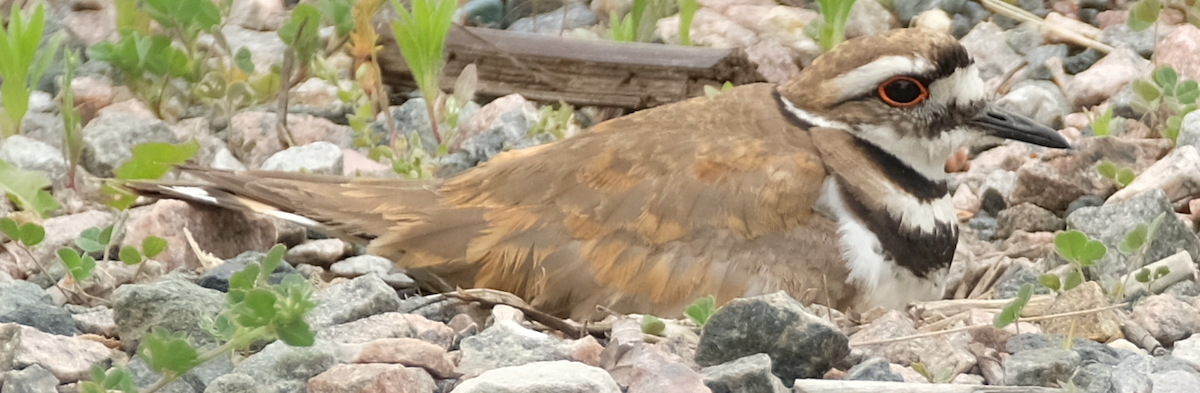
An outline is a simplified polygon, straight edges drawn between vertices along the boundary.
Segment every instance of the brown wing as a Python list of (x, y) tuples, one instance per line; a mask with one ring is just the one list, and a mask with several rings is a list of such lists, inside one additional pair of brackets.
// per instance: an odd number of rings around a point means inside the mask
[[(429, 269), (457, 285), (495, 288), (515, 293), (545, 311), (579, 317), (589, 315), (598, 303), (625, 312), (677, 313), (695, 298), (713, 294), (724, 300), (757, 288), (763, 291), (812, 287), (813, 281), (795, 263), (808, 251), (819, 250), (837, 257), (832, 222), (815, 227), (798, 227), (809, 220), (826, 172), (807, 133), (786, 123), (773, 102), (771, 85), (753, 85), (627, 116), (596, 126), (592, 131), (554, 144), (502, 154), (486, 164), (448, 180), (440, 188), (446, 206), (482, 214), (484, 226), (471, 226), (469, 231), (448, 229), (435, 214), (427, 224), (395, 226), (372, 244), (372, 251), (414, 269)], [(464, 254), (450, 255), (428, 243), (434, 233), (468, 241)], [(820, 264), (826, 267), (837, 258), (824, 258)]]

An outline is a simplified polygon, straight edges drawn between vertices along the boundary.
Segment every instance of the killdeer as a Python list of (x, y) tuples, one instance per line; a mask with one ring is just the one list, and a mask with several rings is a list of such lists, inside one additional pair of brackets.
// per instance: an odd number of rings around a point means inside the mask
[(958, 148), (1010, 139), (1063, 149), (1069, 144), (1053, 130), (989, 105), (978, 71), (963, 47), (947, 34), (911, 29), (851, 39), (824, 55), (788, 83), (744, 85), (711, 97), (701, 97), (636, 113), (594, 126), (589, 132), (546, 145), (503, 153), (483, 165), (445, 180), (412, 181), (333, 177), (294, 173), (191, 170), (212, 184), (202, 187), (176, 187), (150, 183), (131, 185), (142, 192), (265, 213), (369, 240), (368, 252), (389, 258), (411, 272), (436, 277), (447, 287), (484, 287), (508, 291), (549, 313), (586, 319), (600, 305), (622, 312), (675, 315), (696, 298), (714, 294), (719, 301), (782, 290), (806, 303), (825, 303), (839, 309), (899, 308), (911, 301), (940, 299), (959, 233), (943, 163)]

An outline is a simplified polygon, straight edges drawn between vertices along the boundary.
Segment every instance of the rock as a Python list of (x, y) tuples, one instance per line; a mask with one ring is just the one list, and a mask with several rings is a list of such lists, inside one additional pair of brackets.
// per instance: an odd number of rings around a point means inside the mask
[(111, 308), (103, 306), (98, 306), (90, 308), (68, 304), (66, 307), (79, 330), (83, 333), (106, 337), (117, 337), (117, 328)]
[[(1039, 46), (1029, 51), (1026, 55), (1026, 61), (1029, 67), (1026, 76), (1031, 79), (1042, 80), (1051, 80), (1055, 74), (1055, 70), (1051, 69), (1048, 63), (1053, 58), (1066, 59), (1068, 52), (1068, 46), (1063, 43), (1058, 45), (1045, 45)], [(1065, 96), (1063, 96), (1065, 105)], [(1061, 91), (1058, 92), (1061, 96)]]
[(149, 142), (178, 143), (179, 141), (167, 124), (151, 115), (125, 105), (116, 104), (101, 111), (99, 116), (82, 129), (84, 145), (80, 163), (88, 172), (101, 177), (114, 177), (113, 171), (132, 157), (132, 148), (137, 145)]
[[(1004, 32), (1006, 43), (1018, 53), (1027, 56), (1035, 49), (1044, 46), (1040, 30), (1037, 24), (1030, 22), (1026, 22)], [(1031, 66), (1036, 66), (1034, 62), (1028, 61)], [(1063, 56), (1066, 55), (1064, 50)]]
[(1021, 83), (1013, 90), (995, 102), (1000, 107), (1031, 118), (1037, 122), (1057, 129), (1062, 127), (1063, 117), (1072, 111), (1069, 103), (1058, 87), (1053, 82), (1033, 80)]
[(4, 370), (25, 369), (36, 365), (49, 372), (61, 383), (72, 383), (86, 378), (93, 364), (109, 357), (111, 351), (102, 344), (94, 341), (45, 333), (33, 328), (12, 323), (0, 324), (0, 365)]
[(1168, 200), (1174, 202), (1190, 198), (1194, 195), (1200, 194), (1200, 154), (1193, 145), (1180, 145), (1167, 155), (1141, 173), (1128, 185), (1115, 193), (1107, 199), (1106, 203), (1115, 203), (1127, 200), (1134, 196), (1153, 189), (1160, 189), (1164, 191)]
[[(1107, 342), (1116, 339), (1123, 338), (1121, 327), (1124, 319), (1114, 310), (1100, 312), (1072, 317), (1051, 319), (1040, 322), (1040, 326), (1048, 333), (1066, 336), (1070, 335), (1100, 342)], [(1059, 295), (1046, 311), (1047, 314), (1054, 314), (1085, 310), (1104, 307), (1110, 304), (1103, 289), (1094, 281), (1086, 281), (1080, 285)]]
[[(283, 150), (276, 127), (278, 122), (276, 114), (270, 112), (252, 111), (245, 111), (232, 116), (228, 132), (229, 150), (243, 152), (239, 155), (247, 167), (258, 168), (271, 156)], [(298, 147), (321, 141), (328, 142), (340, 148), (350, 148), (353, 132), (349, 127), (336, 124), (326, 119), (304, 114), (288, 114), (287, 125)]]
[(139, 246), (147, 236), (157, 236), (166, 240), (168, 245), (165, 251), (154, 258), (164, 264), (167, 272), (183, 266), (190, 269), (204, 267), (192, 251), (186, 236), (179, 228), (188, 228), (199, 248), (219, 258), (232, 258), (247, 250), (266, 251), (275, 244), (279, 236), (275, 224), (268, 218), (227, 209), (195, 205), (177, 200), (159, 200), (153, 204), (132, 209), (125, 229), (126, 233), (121, 246)]
[(1177, 359), (1187, 364), (1200, 372), (1200, 335), (1192, 335), (1189, 338), (1175, 342), (1171, 355)]
[(201, 346), (215, 343), (214, 339), (202, 327), (205, 320), (211, 321), (224, 308), (225, 295), (221, 292), (201, 287), (179, 278), (170, 276), (163, 280), (148, 284), (133, 284), (120, 286), (115, 292), (112, 305), (114, 318), (122, 344), (127, 350), (135, 347), (144, 335), (149, 333), (154, 327), (160, 327), (175, 333), (186, 333), (193, 346)]
[[(228, 259), (222, 264), (206, 271), (195, 280), (196, 284), (202, 287), (223, 292), (228, 292), (230, 278), (233, 274), (241, 271), (252, 263), (261, 263), (267, 254), (261, 252), (253, 251), (247, 251), (233, 258)], [(299, 273), (285, 260), (278, 264), (269, 277), (268, 282), (272, 284), (280, 284), (285, 276)]]
[(1152, 28), (1137, 32), (1132, 31), (1127, 24), (1121, 23), (1103, 29), (1103, 30), (1097, 38), (1099, 42), (1115, 47), (1126, 47), (1131, 49), (1144, 58), (1150, 58), (1154, 53), (1155, 40), (1154, 33), (1155, 29)]
[(4, 139), (0, 146), (0, 160), (12, 165), (22, 170), (43, 172), (53, 182), (60, 183), (65, 179), (66, 165), (60, 149), (46, 143), (20, 135), (13, 135)]
[(1144, 328), (1152, 336), (1165, 346), (1169, 346), (1176, 341), (1186, 338), (1200, 331), (1200, 315), (1195, 308), (1171, 295), (1164, 294), (1151, 296), (1136, 304), (1130, 314), (1129, 319)]
[(318, 174), (343, 175), (343, 157), (341, 147), (328, 142), (318, 141), (305, 145), (286, 149), (270, 156), (261, 164), (261, 169), (275, 171), (298, 172), (304, 171)]
[(467, 378), (479, 375), (485, 371), (531, 363), (570, 359), (570, 355), (560, 341), (546, 334), (529, 330), (512, 321), (501, 321), (484, 330), (477, 335), (463, 339), (460, 344), (462, 357), (457, 370)]
[(293, 347), (281, 341), (276, 341), (265, 346), (263, 350), (246, 358), (235, 366), (233, 372), (248, 375), (264, 388), (260, 391), (275, 392), (301, 392), (305, 390), (306, 382), (312, 378), (331, 369), (337, 364), (348, 363), (358, 351), (357, 346), (334, 343), (318, 339), (310, 347)]
[(971, 191), (970, 187), (965, 184), (960, 184), (954, 193), (952, 198), (955, 208), (959, 210), (966, 211), (974, 213), (979, 211), (981, 207), (981, 200)]
[[(178, 378), (164, 386), (162, 390), (168, 392), (202, 392), (206, 391), (208, 383), (216, 379), (220, 376), (228, 374), (233, 370), (234, 366), (229, 356), (218, 356), (191, 369)], [(151, 370), (143, 359), (135, 357), (129, 361), (128, 366), (133, 384), (136, 388), (145, 389), (159, 381), (163, 376)], [(214, 348), (210, 345), (199, 348), (201, 353)]]
[(1190, 145), (1197, 149), (1200, 149), (1200, 111), (1192, 111), (1183, 117), (1181, 125), (1181, 129), (1176, 141), (1176, 146), (1179, 147)]
[(467, 380), (455, 388), (451, 393), (533, 393), (546, 392), (575, 393), (620, 393), (621, 389), (607, 372), (601, 369), (580, 363), (560, 360), (537, 362), (516, 366), (499, 368), (482, 373), (478, 377)]
[(313, 296), (318, 305), (308, 314), (308, 321), (315, 332), (330, 326), (350, 322), (388, 312), (397, 310), (400, 300), (396, 292), (376, 275), (366, 275), (319, 290)]
[(943, 10), (937, 9), (923, 11), (913, 19), (910, 25), (914, 27), (923, 28), (948, 34), (951, 32), (952, 22), (951, 16)]
[(336, 393), (351, 392), (374, 393), (430, 393), (436, 391), (437, 387), (433, 378), (424, 369), (407, 367), (395, 364), (338, 364), (308, 380), (307, 385), (307, 392), (314, 393)]
[[(1124, 237), (1139, 224), (1150, 224), (1159, 214), (1173, 215), (1173, 209), (1162, 190), (1155, 189), (1135, 196), (1123, 202), (1097, 207), (1086, 207), (1080, 208), (1067, 217), (1068, 228), (1077, 229), (1083, 232), (1093, 239), (1101, 241), (1110, 250), (1115, 250)], [(1194, 259), (1200, 256), (1200, 239), (1178, 219), (1165, 219), (1160, 226), (1155, 237), (1146, 250), (1143, 261), (1154, 261), (1166, 258), (1181, 250), (1186, 250)], [(1091, 268), (1091, 272), (1099, 278), (1102, 285), (1111, 286), (1120, 277), (1142, 266), (1129, 266), (1132, 258), (1122, 253), (1110, 251)]]
[(767, 353), (774, 362), (773, 372), (787, 384), (797, 378), (818, 378), (849, 353), (848, 340), (837, 328), (824, 319), (810, 312), (799, 303), (782, 292), (768, 295), (735, 299), (720, 308), (710, 319), (703, 330), (695, 357), (696, 362), (702, 366), (711, 366), (758, 353)]
[(1113, 369), (1110, 379), (1111, 391), (1118, 392), (1150, 392), (1151, 384), (1149, 376), (1154, 370), (1152, 362), (1148, 356), (1132, 356), (1123, 360), (1118, 366)]
[[(393, 124), (399, 132), (403, 134), (405, 138), (409, 138), (414, 131), (418, 134), (423, 148), (429, 151), (435, 150), (439, 143), (433, 132), (424, 98), (416, 97), (408, 100), (399, 106), (393, 106), (388, 109), (392, 112)], [(480, 108), (473, 102), (468, 102), (465, 107), (459, 110), (457, 123), (461, 126), (465, 126)], [(385, 115), (381, 112), (371, 126), (375, 132), (387, 132)], [(439, 125), (442, 134), (446, 125)]]
[(709, 391), (700, 375), (687, 366), (682, 358), (668, 353), (652, 345), (645, 343), (637, 343), (620, 355), (615, 364), (607, 370), (619, 386), (627, 386), (626, 393), (683, 392), (705, 392)]
[(66, 310), (54, 304), (50, 296), (39, 286), (29, 282), (13, 280), (6, 282), (0, 282), (0, 323), (15, 323), (34, 328), (46, 333), (67, 336), (72, 336), (80, 334), (70, 313)]
[(252, 393), (261, 392), (263, 388), (258, 382), (248, 375), (240, 373), (230, 373), (218, 377), (208, 383), (204, 391), (206, 393)]
[(1089, 339), (1077, 338), (1072, 340), (1071, 345), (1071, 349), (1077, 352), (1081, 357), (1081, 364), (1097, 363), (1112, 366), (1118, 365), (1124, 358), (1135, 355), (1134, 353), (1122, 350)]
[(1095, 168), (1101, 160), (1111, 161), (1121, 167), (1129, 168), (1136, 173), (1146, 169), (1170, 150), (1168, 141), (1160, 140), (1133, 139), (1118, 137), (1100, 138), (1086, 138), (1077, 143), (1073, 150), (1044, 151), (1038, 159), (1025, 162), (1017, 171), (1015, 186), (1008, 196), (1009, 204), (1029, 202), (1055, 212), (1065, 210), (1070, 203), (1086, 195), (1107, 195), (1115, 190), (1114, 182), (1099, 175)]
[(389, 312), (371, 316), (351, 322), (333, 326), (317, 331), (317, 338), (339, 343), (354, 344), (366, 343), (377, 339), (398, 338), (415, 338), (435, 344), (445, 348), (450, 348), (455, 341), (455, 331), (442, 323), (429, 320), (419, 315)]
[[(694, 15), (690, 32), (693, 45), (720, 48), (743, 48), (748, 47), (757, 42), (758, 38), (754, 31), (743, 26), (721, 13), (716, 9), (705, 6), (698, 9)], [(665, 42), (672, 42), (672, 39), (678, 40), (679, 18), (675, 17), (668, 17), (658, 21), (656, 25), (656, 33), (663, 38)]]
[(444, 166), (439, 172), (442, 176), (453, 174), (487, 160), (504, 150), (525, 148), (539, 144), (537, 140), (530, 138), (528, 134), (529, 128), (538, 123), (540, 116), (533, 104), (516, 93), (495, 100), (479, 109), (477, 113), (469, 119), (460, 121), (461, 126), (450, 147), (450, 151), (464, 154), (463, 165), (453, 166)]
[(1177, 26), (1169, 31), (1154, 50), (1156, 59), (1160, 65), (1168, 65), (1174, 67), (1179, 74), (1179, 79), (1200, 80), (1200, 29), (1185, 23)]
[(355, 277), (373, 273), (379, 276), (386, 283), (396, 289), (414, 288), (417, 284), (411, 277), (399, 271), (391, 260), (373, 255), (360, 255), (337, 262), (330, 266), (330, 271), (341, 277)]
[(1105, 393), (1113, 391), (1111, 379), (1114, 368), (1113, 366), (1099, 363), (1086, 363), (1079, 368), (1071, 381), (1080, 389), (1084, 392), (1089, 393)]
[(771, 372), (772, 367), (770, 358), (767, 354), (759, 353), (721, 364), (703, 368), (699, 371), (704, 378), (705, 385), (714, 393), (731, 392), (747, 392), (782, 393), (791, 392), (784, 385), (781, 380)]
[(1079, 354), (1069, 349), (1053, 348), (1045, 348), (1018, 352), (1014, 354), (1004, 361), (1004, 384), (1011, 386), (1053, 386), (1059, 381), (1065, 381), (1070, 379), (1074, 370), (1080, 363), (1081, 359)]
[(1170, 370), (1149, 375), (1151, 384), (1155, 393), (1183, 393), (1192, 391), (1198, 386), (1200, 386), (1200, 375), (1195, 372), (1190, 372), (1178, 370)]
[(1028, 267), (1014, 264), (1009, 267), (997, 280), (995, 286), (995, 298), (1000, 299), (1010, 299), (1015, 297), (1023, 285), (1033, 283), (1034, 294), (1049, 294), (1050, 290), (1036, 283), (1040, 273)]
[(1051, 346), (1051, 340), (1044, 334), (1023, 333), (1012, 336), (1006, 343), (1006, 351), (1010, 354), (1014, 354), (1021, 352), (1047, 348)]
[(455, 371), (455, 364), (447, 357), (446, 349), (438, 345), (414, 338), (391, 338), (370, 341), (364, 344), (362, 352), (352, 361), (356, 363), (387, 363), (422, 368), (438, 379), (453, 378), (459, 376)]
[(1071, 102), (1073, 108), (1093, 106), (1118, 93), (1121, 88), (1135, 79), (1145, 76), (1152, 70), (1151, 64), (1136, 53), (1126, 48), (1117, 48), (1084, 71), (1080, 72), (1063, 89), (1065, 94)]
[(1105, 55), (1094, 49), (1089, 48), (1085, 50), (1068, 56), (1063, 63), (1063, 67), (1066, 72), (1074, 75), (1085, 71), (1089, 69), (1099, 61)]
[[(1099, 28), (1087, 24), (1079, 20), (1070, 18), (1056, 12), (1051, 12), (1044, 16), (1045, 23), (1052, 25), (1064, 30), (1076, 33), (1085, 37), (1094, 39), (1098, 37), (1101, 32)], [(1043, 36), (1046, 42), (1055, 43), (1073, 43), (1066, 35), (1061, 34), (1059, 30), (1043, 29)]]
[(905, 382), (903, 377), (893, 372), (889, 363), (886, 359), (875, 357), (866, 360), (850, 368), (847, 372), (845, 379), (848, 380)]
[(534, 16), (518, 19), (508, 26), (507, 30), (522, 33), (536, 33), (552, 35), (558, 35), (562, 32), (584, 27), (595, 25), (598, 21), (596, 16), (589, 7), (581, 2), (569, 2), (562, 8)]
[[(976, 364), (975, 356), (965, 349), (971, 337), (968, 333), (958, 333), (949, 335), (865, 346), (857, 345), (868, 356), (874, 356), (902, 366), (909, 366), (914, 363), (921, 362), (930, 370), (950, 369), (955, 373), (965, 372)], [(864, 326), (850, 337), (850, 343), (862, 343), (911, 335), (918, 333), (911, 318), (896, 310), (892, 310)]]
[(351, 105), (343, 102), (338, 96), (339, 88), (320, 78), (313, 77), (292, 88), (288, 95), (288, 109), (290, 113), (297, 113), (306, 114), (330, 120), (335, 123), (344, 124), (348, 123), (347, 116), (352, 109)]
[(968, 221), (968, 227), (975, 231), (978, 239), (985, 241), (990, 241), (995, 237), (995, 233), (997, 229), (997, 223), (996, 219), (992, 217), (985, 211), (980, 211), (979, 213)]
[(259, 31), (245, 28), (235, 24), (226, 24), (221, 30), (231, 48), (233, 54), (245, 47), (250, 54), (256, 70), (269, 70), (272, 65), (281, 63), (283, 59), (283, 54), (287, 47), (275, 31)]
[(1064, 229), (1065, 221), (1048, 210), (1027, 202), (1002, 210), (997, 217), (997, 238), (1003, 239), (1007, 238), (1016, 230), (1031, 232), (1047, 231), (1052, 232)]
[(1014, 51), (1006, 42), (1002, 29), (998, 26), (988, 21), (977, 25), (964, 37), (960, 41), (974, 59), (979, 69), (981, 78), (986, 80), (1007, 74), (1021, 64), (1021, 56)]
[(897, 26), (895, 16), (886, 8), (877, 1), (871, 0), (866, 0), (862, 1), (856, 1), (852, 6), (849, 16), (846, 21), (845, 32), (845, 38), (850, 38), (867, 35), (879, 34), (888, 31)]
[(352, 246), (344, 241), (334, 238), (332, 239), (326, 239), (310, 240), (287, 250), (285, 256), (285, 260), (297, 264), (306, 264), (324, 267), (330, 267), (333, 263), (352, 251)]
[(5, 393), (11, 392), (16, 393), (58, 393), (57, 388), (59, 384), (59, 380), (50, 372), (45, 368), (38, 364), (34, 364), (20, 370), (13, 370), (0, 374), (0, 381), (3, 381), (3, 389)]
[(226, 23), (235, 24), (250, 30), (261, 31), (277, 31), (287, 19), (287, 11), (283, 0), (240, 0), (234, 2)]

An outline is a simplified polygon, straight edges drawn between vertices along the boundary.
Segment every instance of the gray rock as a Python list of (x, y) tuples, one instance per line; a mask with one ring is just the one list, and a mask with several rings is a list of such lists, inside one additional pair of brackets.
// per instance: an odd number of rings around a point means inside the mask
[(323, 141), (319, 141), (305, 145), (289, 148), (274, 154), (267, 158), (261, 165), (261, 169), (268, 170), (294, 172), (307, 171), (312, 173), (334, 175), (342, 175), (344, 171), (343, 153), (340, 147), (331, 143)]
[(240, 373), (229, 373), (216, 378), (210, 382), (203, 393), (257, 393), (263, 391), (261, 385), (253, 378), (248, 375)]
[(57, 182), (65, 178), (66, 166), (61, 150), (49, 144), (21, 135), (14, 135), (4, 139), (0, 146), (0, 161), (4, 161), (22, 170), (37, 171), (44, 172), (51, 181)]
[(530, 363), (571, 359), (569, 350), (563, 346), (561, 341), (551, 336), (524, 328), (512, 321), (505, 320), (495, 324), (476, 335), (462, 340), (460, 346), (462, 357), (457, 370), (468, 376), (481, 374), (489, 370), (522, 365)]
[(1111, 392), (1150, 392), (1151, 384), (1149, 376), (1153, 371), (1152, 357), (1144, 356), (1131, 356), (1122, 361), (1112, 371), (1110, 382), (1112, 388)]
[(1147, 29), (1140, 32), (1133, 32), (1126, 23), (1119, 23), (1105, 28), (1096, 39), (1102, 43), (1115, 47), (1125, 46), (1133, 50), (1143, 57), (1149, 58), (1153, 53), (1155, 43), (1154, 36), (1155, 28)]
[(1172, 295), (1178, 298), (1188, 298), (1198, 296), (1200, 296), (1200, 284), (1198, 284), (1194, 281), (1190, 280), (1186, 280), (1173, 284), (1163, 291), (1163, 293)]
[(721, 364), (703, 368), (700, 371), (706, 386), (714, 393), (752, 392), (773, 393), (784, 393), (789, 391), (779, 378), (772, 374), (772, 363), (770, 358), (767, 354), (759, 353)]
[(1074, 55), (1068, 56), (1064, 61), (1063, 65), (1067, 73), (1072, 74), (1077, 74), (1086, 70), (1102, 58), (1104, 55), (1096, 50), (1089, 48)]
[(1108, 99), (1109, 106), (1113, 109), (1113, 114), (1114, 118), (1119, 117), (1130, 119), (1138, 119), (1145, 114), (1134, 108), (1133, 104), (1137, 99), (1137, 95), (1132, 88), (1133, 84), (1130, 83), (1125, 85), (1114, 95)]
[[(186, 373), (164, 387), (161, 391), (182, 393), (189, 392), (204, 392), (212, 381), (231, 372), (234, 366), (229, 356), (218, 356), (193, 368)], [(142, 359), (136, 357), (129, 362), (128, 367), (136, 387), (144, 389), (161, 379), (161, 375), (154, 373)], [(214, 345), (201, 348), (201, 352), (213, 349)]]
[(997, 228), (997, 220), (989, 215), (984, 211), (979, 211), (981, 212), (968, 221), (968, 226), (975, 231), (978, 238), (984, 241), (991, 241), (995, 236)]
[[(419, 97), (410, 99), (400, 106), (394, 106), (389, 108), (392, 112), (393, 123), (399, 133), (403, 134), (405, 138), (409, 138), (414, 131), (419, 135), (423, 148), (428, 151), (434, 151), (438, 145), (430, 122), (424, 99)], [(469, 102), (464, 108), (459, 111), (459, 124), (466, 122), (479, 110), (479, 106), (473, 102)], [(384, 114), (381, 113), (371, 127), (376, 132), (387, 134), (387, 130)], [(439, 127), (439, 133), (445, 133), (444, 125)]]
[(997, 227), (996, 237), (1000, 239), (1007, 239), (1014, 231), (1019, 230), (1031, 233), (1045, 231), (1051, 232), (1062, 230), (1065, 225), (1065, 221), (1057, 216), (1052, 212), (1031, 203), (1026, 202), (1001, 211), (997, 218)]
[(619, 393), (621, 389), (609, 374), (602, 369), (577, 362), (567, 361), (548, 361), (501, 368), (485, 372), (477, 377), (465, 381), (454, 389), (453, 393)]
[(1189, 372), (1178, 370), (1164, 372), (1151, 374), (1150, 379), (1154, 393), (1181, 393), (1194, 392), (1200, 384), (1200, 375), (1194, 372)]
[(1010, 92), (996, 102), (999, 107), (1027, 116), (1041, 124), (1047, 125), (1053, 128), (1061, 128), (1063, 124), (1063, 118), (1070, 113), (1071, 109), (1066, 97), (1054, 83), (1046, 80), (1033, 80), (1018, 84), (1015, 89)]
[(1020, 65), (1022, 61), (1021, 56), (1008, 45), (1001, 28), (995, 24), (988, 22), (978, 23), (960, 42), (974, 59), (979, 69), (981, 78), (985, 80), (1006, 74)]
[(719, 364), (757, 353), (767, 353), (773, 361), (773, 373), (781, 378), (786, 385), (798, 378), (812, 378), (821, 376), (849, 353), (848, 340), (837, 328), (824, 319), (814, 314), (783, 292), (773, 294), (732, 300), (715, 313), (705, 326), (694, 358), (701, 367)]
[(1193, 335), (1186, 339), (1175, 342), (1171, 354), (1175, 359), (1188, 365), (1195, 369), (1200, 370), (1200, 335)]
[(1078, 369), (1071, 381), (1085, 393), (1108, 393), (1113, 391), (1112, 381), (1111, 380), (1114, 367), (1110, 365), (1098, 363), (1086, 363)]
[[(1027, 71), (1028, 69), (1027, 77), (1031, 79), (1042, 80), (1050, 80), (1053, 76), (1052, 70), (1047, 66), (1049, 59), (1054, 58), (1065, 59), (1068, 54), (1068, 46), (1064, 44), (1059, 44), (1055, 45), (1045, 45), (1039, 46), (1030, 50), (1026, 53)], [(1040, 43), (1040, 33), (1038, 39)]]
[(314, 330), (320, 330), (326, 327), (353, 321), (379, 314), (398, 310), (400, 300), (396, 292), (376, 275), (366, 275), (318, 291), (313, 297), (319, 304), (309, 314), (308, 321)]
[(440, 162), (439, 176), (449, 176), (485, 161), (505, 150), (529, 147), (545, 142), (529, 136), (529, 129), (539, 121), (540, 116), (531, 103), (520, 96), (514, 94), (497, 99), (482, 108), (469, 120), (460, 121), (460, 133), (450, 149), (457, 154), (449, 160)]
[[(179, 143), (178, 139), (167, 124), (160, 120), (151, 118), (144, 118), (133, 114), (109, 110), (103, 112), (82, 129), (84, 146), (80, 163), (88, 172), (100, 177), (112, 177), (114, 170), (132, 157), (132, 148), (143, 143), (154, 142)], [(131, 117), (137, 119), (131, 122)]]
[[(1035, 24), (1031, 22), (1026, 22), (1013, 29), (1005, 31), (1006, 42), (1018, 53), (1029, 57), (1034, 50), (1046, 47), (1055, 47), (1060, 45), (1042, 45), (1043, 40), (1041, 35), (1040, 28)], [(1030, 59), (1027, 63), (1032, 67), (1039, 65)], [(1062, 44), (1063, 50), (1062, 58), (1066, 55), (1066, 46)], [(1049, 79), (1049, 76), (1044, 78), (1033, 78), (1036, 79)]]
[(1104, 198), (1093, 195), (1085, 195), (1070, 203), (1065, 211), (1064, 216), (1069, 216), (1078, 209), (1084, 207), (1098, 207), (1104, 205)]
[(57, 388), (59, 381), (52, 373), (38, 364), (34, 364), (19, 370), (11, 370), (4, 373), (0, 377), (3, 393), (58, 393)]
[[(943, 0), (896, 0), (892, 3), (898, 17), (900, 25), (908, 26), (912, 18), (925, 11), (938, 8), (942, 5)], [(947, 10), (948, 13), (954, 14), (954, 12)]]
[(893, 28), (896, 24), (895, 17), (892, 12), (883, 6), (877, 1), (858, 1), (853, 4), (849, 15), (846, 21), (845, 32), (847, 38), (883, 33)]
[(330, 266), (330, 271), (339, 276), (346, 277), (355, 277), (373, 273), (379, 275), (384, 282), (396, 289), (412, 288), (416, 285), (415, 281), (409, 276), (398, 271), (393, 272), (395, 265), (390, 259), (372, 255), (360, 255), (345, 259), (335, 263)]
[(995, 286), (996, 290), (995, 298), (1000, 299), (1009, 299), (1015, 297), (1022, 286), (1032, 282), (1035, 294), (1046, 294), (1051, 293), (1049, 289), (1039, 285), (1037, 280), (1041, 273), (1020, 265), (1014, 265), (998, 279)]
[(1045, 334), (1025, 333), (1011, 336), (1005, 344), (1007, 352), (1011, 354), (1032, 350), (1043, 349), (1051, 346), (1051, 341)]
[(340, 363), (349, 363), (359, 351), (356, 347), (317, 339), (311, 347), (293, 347), (279, 340), (267, 345), (263, 350), (248, 357), (235, 366), (233, 372), (248, 375), (262, 387), (261, 392), (306, 392), (306, 384), (309, 379)]
[(1184, 116), (1181, 126), (1180, 132), (1177, 138), (1176, 145), (1179, 146), (1190, 145), (1195, 147), (1200, 151), (1200, 111), (1193, 111)]
[(317, 339), (349, 344), (363, 344), (377, 339), (400, 338), (415, 338), (438, 345), (444, 348), (449, 348), (455, 343), (455, 331), (443, 323), (432, 321), (418, 315), (390, 312), (347, 323), (333, 326), (317, 331)]
[(902, 376), (892, 371), (889, 362), (882, 358), (875, 357), (866, 360), (850, 368), (847, 373), (844, 379), (848, 380), (905, 382)]
[(1098, 363), (1110, 366), (1116, 366), (1126, 357), (1135, 355), (1131, 352), (1120, 350), (1110, 346), (1090, 340), (1077, 338), (1071, 341), (1071, 349), (1080, 355), (1082, 364)]
[(1044, 348), (1017, 352), (1004, 361), (1004, 384), (1011, 386), (1054, 386), (1057, 382), (1069, 380), (1073, 372), (1080, 363), (1080, 355), (1072, 350), (1057, 348)]
[[(1014, 172), (1006, 171), (995, 171), (985, 179), (985, 184), (981, 187), (984, 191), (981, 197), (981, 211), (986, 213), (992, 217), (997, 217), (1000, 211), (1007, 209), (1006, 195), (1011, 191), (1016, 177)], [(990, 181), (994, 177), (1006, 177), (1009, 184), (1003, 185), (997, 185), (996, 182)], [(994, 176), (994, 174), (1006, 174), (999, 176)]]
[[(1174, 211), (1161, 188), (1141, 193), (1126, 201), (1098, 207), (1083, 207), (1072, 212), (1066, 219), (1069, 228), (1080, 230), (1093, 239), (1099, 240), (1107, 246), (1109, 250), (1115, 250), (1124, 237), (1139, 224), (1149, 224), (1157, 215), (1165, 213), (1168, 218), (1174, 216)], [(1200, 256), (1200, 239), (1178, 219), (1164, 219), (1152, 243), (1148, 245), (1144, 260), (1149, 261), (1160, 260), (1185, 249), (1194, 259)], [(1104, 286), (1110, 286), (1117, 281), (1119, 277), (1142, 266), (1129, 266), (1132, 258), (1122, 253), (1110, 251), (1091, 268), (1091, 272), (1098, 277)]]
[[(227, 260), (222, 264), (206, 271), (195, 280), (196, 284), (202, 287), (228, 293), (229, 279), (233, 274), (243, 270), (251, 263), (261, 263), (266, 254), (261, 252), (253, 251), (247, 251), (235, 257)], [(281, 261), (269, 277), (268, 282), (272, 284), (279, 284), (287, 274), (299, 273), (286, 261)]]
[(6, 282), (0, 282), (0, 323), (16, 323), (35, 328), (43, 332), (66, 336), (72, 336), (80, 334), (73, 319), (68, 311), (55, 305), (50, 297), (40, 286), (24, 281), (14, 280)]
[(561, 32), (594, 25), (598, 22), (597, 17), (587, 5), (579, 2), (570, 2), (562, 8), (530, 17), (526, 17), (516, 20), (506, 30), (523, 33), (536, 33), (552, 35), (557, 35)]
[(147, 284), (129, 284), (120, 286), (114, 291), (112, 308), (114, 320), (117, 324), (119, 336), (123, 345), (128, 349), (133, 349), (152, 328), (161, 327), (173, 332), (187, 334), (191, 343), (198, 347), (216, 343), (213, 338), (202, 328), (202, 321), (211, 320), (224, 308), (225, 296), (221, 292), (201, 287), (190, 282), (174, 276), (169, 276), (164, 280)]

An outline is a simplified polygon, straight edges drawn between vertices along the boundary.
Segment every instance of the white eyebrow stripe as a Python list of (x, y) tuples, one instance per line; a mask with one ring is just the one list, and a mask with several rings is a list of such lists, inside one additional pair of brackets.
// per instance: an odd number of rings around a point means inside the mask
[(924, 74), (935, 70), (935, 66), (923, 57), (893, 56), (885, 56), (838, 76), (834, 81), (840, 90), (838, 99), (843, 100), (851, 98), (876, 89), (881, 83), (896, 75), (907, 74)]
[(959, 105), (968, 105), (973, 102), (983, 100), (987, 93), (986, 85), (980, 77), (978, 67), (973, 64), (968, 67), (956, 69), (952, 74), (946, 77), (932, 82), (929, 87), (930, 93), (930, 100), (943, 106), (949, 106), (953, 102)]

